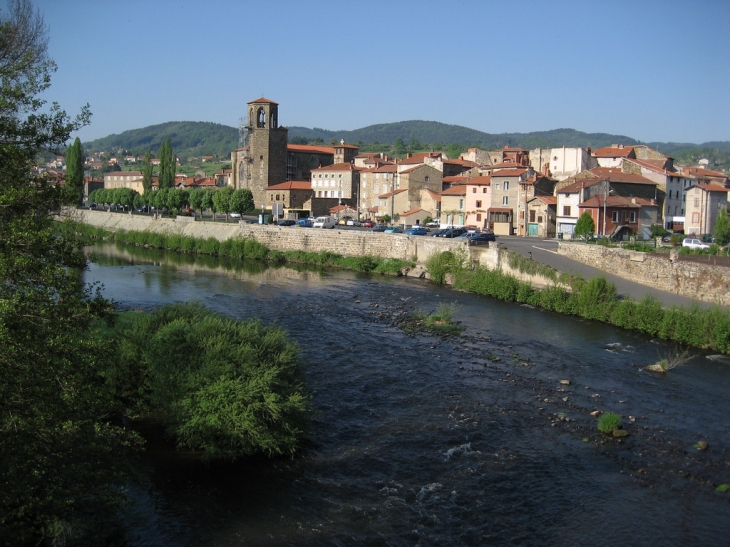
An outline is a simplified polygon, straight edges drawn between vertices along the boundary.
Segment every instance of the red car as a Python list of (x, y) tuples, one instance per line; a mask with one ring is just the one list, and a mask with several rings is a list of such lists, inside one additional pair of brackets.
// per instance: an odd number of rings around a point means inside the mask
[(374, 224), (372, 220), (366, 220), (362, 222), (362, 226), (364, 227), (371, 228), (375, 225)]

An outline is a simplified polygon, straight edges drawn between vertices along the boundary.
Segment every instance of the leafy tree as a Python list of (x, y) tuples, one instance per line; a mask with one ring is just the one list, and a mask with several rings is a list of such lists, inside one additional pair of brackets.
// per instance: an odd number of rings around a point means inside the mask
[(199, 188), (195, 188), (190, 191), (189, 199), (190, 207), (194, 210), (200, 211), (201, 217), (203, 213), (203, 193), (206, 191), (200, 188)]
[(242, 214), (255, 208), (252, 192), (248, 189), (237, 189), (232, 194), (230, 200), (230, 211)]
[(78, 205), (82, 203), (83, 199), (84, 181), (84, 154), (80, 140), (77, 136), (74, 142), (66, 151), (66, 175), (65, 179), (67, 191), (69, 192), (70, 200)]
[(228, 186), (216, 191), (213, 195), (213, 199), (216, 212), (221, 212), (226, 214), (226, 220), (228, 220), (228, 215), (231, 210), (231, 206), (230, 201), (232, 195), (234, 191), (232, 187)]
[(209, 209), (215, 213), (215, 206), (214, 202), (213, 197), (215, 193), (215, 190), (207, 189), (203, 189), (203, 193), (202, 198), (201, 205), (204, 210)]
[(406, 148), (402, 138), (401, 139), (400, 137), (395, 140), (393, 150), (394, 154), (398, 155), (402, 155), (406, 153)]
[(576, 237), (586, 240), (595, 234), (595, 224), (593, 219), (590, 214), (586, 210), (580, 217), (577, 222), (574, 233)]
[(724, 246), (730, 243), (730, 223), (728, 219), (728, 214), (726, 209), (721, 209), (719, 214), (713, 231), (713, 235), (717, 244), (721, 246)]
[(148, 196), (152, 189), (152, 182), (153, 168), (151, 160), (151, 151), (148, 150), (145, 155), (142, 172), (142, 176), (143, 194)]
[(88, 105), (73, 119), (54, 103), (49, 109), (40, 97), (47, 89), (56, 66), (47, 56), (48, 35), (44, 20), (28, 0), (9, 0), (6, 10), (0, 16), (0, 258), (0, 409), (0, 537), (5, 545), (60, 544), (69, 539), (98, 541), (103, 514), (109, 515), (123, 500), (127, 457), (135, 435), (109, 422), (114, 405), (105, 375), (109, 349), (91, 334), (98, 320), (114, 311), (98, 292), (84, 285), (78, 271), (87, 265), (72, 234), (58, 232), (49, 211), (59, 209), (69, 195), (42, 176), (34, 176), (30, 170), (40, 153), (59, 150), (73, 133), (89, 122)]
[(159, 152), (160, 165), (159, 176), (159, 188), (170, 188), (174, 186), (176, 163), (171, 144), (169, 138), (162, 143)]

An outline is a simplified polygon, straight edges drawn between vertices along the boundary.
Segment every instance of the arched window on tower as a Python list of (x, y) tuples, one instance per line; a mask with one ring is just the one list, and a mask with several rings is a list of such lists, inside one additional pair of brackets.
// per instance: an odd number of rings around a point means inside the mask
[(263, 107), (260, 107), (258, 111), (257, 120), (257, 127), (261, 128), (265, 128), (266, 119), (266, 115), (265, 111)]
[(255, 109), (251, 108), (249, 110), (249, 124), (247, 124), (251, 127), (253, 127), (254, 123), (254, 110)]

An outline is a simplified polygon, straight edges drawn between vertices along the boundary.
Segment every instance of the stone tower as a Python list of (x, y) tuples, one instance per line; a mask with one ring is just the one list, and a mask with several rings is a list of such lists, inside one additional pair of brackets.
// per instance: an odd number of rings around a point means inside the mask
[(232, 165), (235, 188), (246, 188), (252, 191), (256, 207), (268, 203), (265, 190), (268, 186), (285, 182), (287, 173), (287, 152), (288, 130), (278, 125), (278, 103), (262, 97), (248, 103), (247, 117), (242, 128), (242, 146), (232, 154)]

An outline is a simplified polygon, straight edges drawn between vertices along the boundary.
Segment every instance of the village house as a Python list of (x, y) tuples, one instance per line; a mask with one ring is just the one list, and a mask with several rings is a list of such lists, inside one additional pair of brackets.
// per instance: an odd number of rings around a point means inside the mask
[(715, 184), (698, 183), (685, 189), (685, 221), (684, 226), (685, 234), (697, 237), (712, 234), (720, 211), (728, 209), (728, 188)]
[(104, 188), (107, 189), (128, 188), (134, 190), (143, 196), (144, 190), (142, 182), (142, 173), (138, 171), (114, 171), (104, 175)]
[(528, 201), (537, 195), (548, 196), (552, 196), (556, 185), (557, 181), (548, 176), (543, 175), (539, 175), (533, 171), (531, 175), (523, 179), (518, 181), (519, 187), (519, 192), (516, 212), (517, 220), (517, 231), (518, 235), (525, 235), (536, 236), (538, 229), (536, 221), (529, 221), (529, 214), (527, 205)]
[(491, 205), (491, 177), (487, 176), (477, 176), (468, 179), (463, 183), (466, 215), (465, 221), (466, 225), (472, 225), (482, 229), (486, 229), (490, 228), (488, 220), (488, 211)]
[[(392, 192), (395, 187), (397, 172), (397, 168), (395, 164), (383, 164), (372, 168), (363, 168), (360, 172), (360, 198), (359, 209), (362, 211), (367, 211), (375, 207), (380, 208), (381, 196)], [(408, 210), (407, 207), (402, 210)]]
[(572, 147), (560, 147), (547, 149), (537, 148), (529, 152), (530, 164), (536, 172), (549, 176), (558, 181), (562, 181), (579, 173), (585, 171), (598, 167), (598, 163), (596, 159), (592, 154), (590, 148)]
[(395, 223), (400, 216), (401, 212), (406, 212), (409, 210), (408, 203), (408, 191), (405, 189), (400, 189), (393, 192), (388, 192), (379, 196), (378, 197), (377, 213), (376, 218), (381, 218), (386, 216), (391, 219), (391, 223)]
[(528, 167), (499, 168), (491, 173), (491, 201), (488, 220), (496, 235), (513, 235), (517, 232), (521, 208), (520, 199), (520, 183), (534, 175), (534, 171)]
[(586, 212), (590, 214), (594, 222), (597, 234), (609, 237), (620, 237), (624, 239), (632, 235), (647, 239), (651, 238), (651, 226), (658, 223), (659, 213), (659, 207), (655, 201), (642, 198), (630, 198), (612, 195), (604, 196), (594, 195), (579, 205), (579, 216)]
[(611, 146), (598, 149), (593, 151), (592, 154), (596, 160), (599, 167), (620, 168), (624, 159), (631, 158), (636, 158), (633, 146), (626, 146), (622, 144), (612, 144)]
[(557, 198), (552, 195), (538, 195), (528, 200), (527, 204), (528, 218), (528, 236), (532, 237), (547, 238), (552, 238), (556, 237), (556, 216)]
[(441, 209), (440, 222), (441, 226), (464, 226), (467, 217), (466, 212), (466, 202), (467, 186), (462, 184), (451, 187), (441, 192)]

